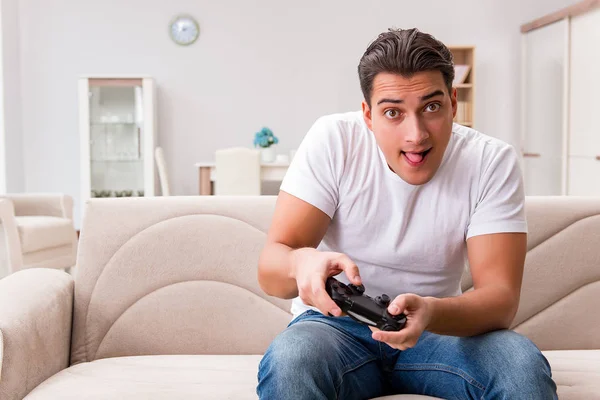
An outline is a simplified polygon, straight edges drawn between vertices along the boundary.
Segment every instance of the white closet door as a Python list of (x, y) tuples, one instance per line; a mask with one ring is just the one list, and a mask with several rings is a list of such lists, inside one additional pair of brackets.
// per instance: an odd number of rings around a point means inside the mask
[(559, 195), (564, 192), (563, 181), (565, 159), (563, 139), (565, 104), (565, 73), (567, 66), (568, 20), (562, 20), (525, 34), (523, 42), (523, 106), (522, 123), (525, 191), (527, 195)]
[(600, 152), (600, 8), (571, 19), (571, 59), (570, 90), (569, 151), (570, 156), (569, 169), (569, 195), (594, 196), (600, 196), (600, 158)]
[(600, 154), (600, 8), (571, 19), (571, 33), (570, 116), (570, 155), (595, 157)]

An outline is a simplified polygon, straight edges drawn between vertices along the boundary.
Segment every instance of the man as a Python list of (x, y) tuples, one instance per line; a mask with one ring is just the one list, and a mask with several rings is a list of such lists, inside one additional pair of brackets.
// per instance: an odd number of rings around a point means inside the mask
[[(518, 306), (526, 248), (526, 228), (522, 179), (515, 150), (507, 144), (452, 122), (457, 108), (452, 57), (448, 49), (430, 35), (414, 30), (394, 30), (381, 34), (367, 49), (357, 68), (363, 93), (362, 112), (321, 117), (307, 133), (282, 184), (268, 238), (259, 262), (259, 281), (266, 294), (293, 299), (293, 322), (272, 343), (260, 364), (257, 391), (261, 399), (367, 399), (393, 393), (415, 393), (450, 399), (556, 399), (556, 391), (548, 362), (532, 342), (508, 329)], [(345, 316), (324, 290), (325, 278), (333, 276), (346, 283), (364, 284), (369, 295), (388, 294), (394, 299), (387, 310), (392, 314), (404, 313), (407, 317), (406, 327), (398, 332), (376, 331)], [(475, 289), (461, 294), (460, 282), (467, 257)]]

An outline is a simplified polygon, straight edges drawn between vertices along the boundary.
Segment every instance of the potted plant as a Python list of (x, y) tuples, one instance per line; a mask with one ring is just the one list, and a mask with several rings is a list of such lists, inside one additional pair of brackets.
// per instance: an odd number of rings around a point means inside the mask
[(278, 139), (269, 128), (263, 127), (260, 131), (255, 133), (254, 142), (254, 147), (261, 147), (261, 157), (262, 161), (267, 163), (275, 161), (275, 157), (276, 155), (273, 146), (278, 143)]

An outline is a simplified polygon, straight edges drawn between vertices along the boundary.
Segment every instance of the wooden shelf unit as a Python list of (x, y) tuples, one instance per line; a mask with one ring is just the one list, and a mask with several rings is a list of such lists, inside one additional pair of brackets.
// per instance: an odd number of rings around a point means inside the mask
[(455, 65), (468, 65), (470, 69), (465, 81), (454, 86), (457, 90), (458, 111), (454, 121), (462, 125), (473, 127), (474, 125), (475, 103), (474, 99), (475, 85), (475, 46), (447, 46), (453, 55)]

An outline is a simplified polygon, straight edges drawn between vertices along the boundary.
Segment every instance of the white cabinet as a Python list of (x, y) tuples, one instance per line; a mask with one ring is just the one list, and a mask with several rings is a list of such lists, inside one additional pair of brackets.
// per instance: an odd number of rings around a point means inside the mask
[(562, 20), (535, 30), (523, 37), (523, 59), (525, 68), (523, 70), (523, 131), (524, 181), (527, 194), (546, 195), (561, 195), (564, 172), (563, 132), (564, 128), (565, 88), (564, 78), (568, 63), (566, 51), (568, 22)]
[(567, 195), (600, 196), (600, 119), (598, 115), (600, 108), (600, 73), (600, 8), (585, 8), (590, 2), (573, 5), (566, 9), (563, 18), (536, 28), (523, 32), (522, 105), (522, 146), (524, 161), (525, 190), (527, 195)]
[(154, 149), (156, 145), (155, 85), (151, 77), (81, 77), (79, 81), (79, 99), (81, 154), (81, 204), (91, 197), (153, 196), (155, 192), (155, 184)]
[(600, 154), (600, 12), (600, 8), (588, 13), (575, 17), (571, 20), (570, 73), (570, 87), (569, 152), (571, 156), (594, 157)]
[(590, 12), (571, 19), (570, 87), (569, 118), (569, 143), (568, 147), (569, 161), (568, 195), (581, 195), (600, 196), (600, 59), (600, 7)]

